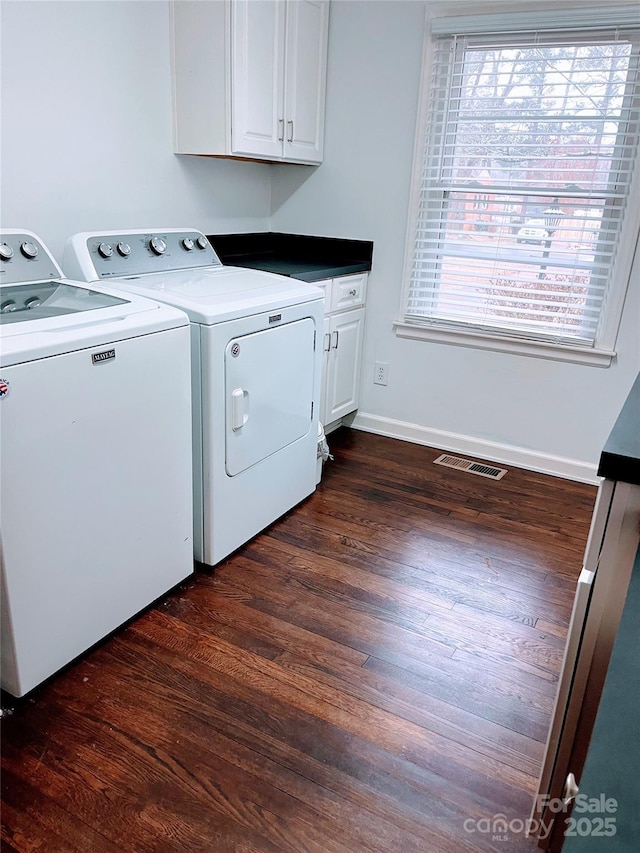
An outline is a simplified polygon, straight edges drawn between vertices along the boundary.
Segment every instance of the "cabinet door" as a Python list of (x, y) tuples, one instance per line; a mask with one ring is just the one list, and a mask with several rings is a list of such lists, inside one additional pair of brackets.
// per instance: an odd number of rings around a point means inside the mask
[(228, 42), (230, 6), (224, 3), (197, 2), (193, 0), (174, 0), (170, 5), (174, 148), (175, 153), (217, 155), (230, 154), (230, 100), (227, 85), (229, 78), (229, 46)]
[(321, 424), (329, 423), (326, 419), (327, 411), (327, 389), (329, 377), (329, 363), (331, 339), (331, 317), (325, 315), (324, 319), (322, 344), (323, 348), (322, 359), (322, 369), (319, 417)]
[(324, 127), (325, 89), (328, 34), (328, 0), (297, 0), (287, 4), (285, 82), (285, 126), (284, 159), (320, 164), (322, 158)]
[(329, 423), (354, 411), (358, 407), (359, 391), (359, 382), (364, 322), (364, 307), (331, 317), (331, 332), (325, 415), (325, 423)]
[(285, 4), (276, 0), (235, 0), (231, 5), (231, 145), (233, 154), (281, 159), (284, 130), (283, 115), (285, 20)]

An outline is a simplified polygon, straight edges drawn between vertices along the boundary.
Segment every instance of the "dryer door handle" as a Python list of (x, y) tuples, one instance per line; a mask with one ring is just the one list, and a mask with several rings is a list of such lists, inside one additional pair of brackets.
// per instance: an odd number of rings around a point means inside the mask
[(248, 420), (248, 401), (249, 396), (247, 391), (241, 388), (237, 388), (232, 392), (231, 399), (231, 419), (232, 430), (236, 431), (242, 428)]

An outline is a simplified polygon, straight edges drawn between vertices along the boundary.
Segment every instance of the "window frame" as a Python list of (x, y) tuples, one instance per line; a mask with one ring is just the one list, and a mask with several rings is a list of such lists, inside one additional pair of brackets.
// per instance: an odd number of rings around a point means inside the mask
[[(406, 319), (416, 240), (424, 154), (427, 142), (430, 107), (430, 91), (436, 66), (438, 35), (461, 33), (468, 35), (481, 35), (494, 26), (504, 33), (512, 32), (516, 34), (533, 30), (558, 30), (583, 35), (591, 29), (604, 29), (606, 22), (638, 28), (637, 11), (631, 7), (612, 7), (602, 10), (584, 9), (559, 10), (555, 13), (547, 11), (465, 17), (445, 18), (447, 6), (432, 11), (427, 9), (422, 61), (422, 66), (413, 163), (411, 175), (409, 216), (407, 222), (405, 253), (399, 317), (393, 324), (397, 337), (435, 342), (603, 367), (609, 366), (616, 355), (615, 348), (627, 291), (631, 283), (631, 273), (640, 233), (640, 204), (634, 204), (632, 200), (640, 197), (640, 150), (636, 152), (629, 198), (619, 234), (619, 242), (609, 290), (593, 346), (530, 338), (511, 330), (503, 334), (494, 330), (462, 325), (454, 327), (449, 323), (432, 318), (428, 323), (412, 322)], [(442, 110), (447, 109), (443, 99)]]

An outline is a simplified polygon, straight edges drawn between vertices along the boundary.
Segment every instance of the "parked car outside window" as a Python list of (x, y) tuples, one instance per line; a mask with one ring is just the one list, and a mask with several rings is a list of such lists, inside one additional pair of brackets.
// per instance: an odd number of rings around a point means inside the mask
[(526, 221), (524, 225), (517, 231), (517, 243), (526, 243), (538, 245), (542, 245), (549, 237), (549, 233), (546, 229), (544, 219), (532, 219)]

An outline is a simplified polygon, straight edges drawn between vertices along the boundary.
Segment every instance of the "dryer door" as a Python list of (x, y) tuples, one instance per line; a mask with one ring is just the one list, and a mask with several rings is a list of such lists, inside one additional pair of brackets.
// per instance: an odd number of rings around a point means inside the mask
[(291, 323), (231, 339), (225, 348), (226, 448), (226, 471), (229, 476), (236, 475), (306, 435), (311, 427), (314, 372), (314, 338), (315, 324), (311, 318), (305, 318)]

